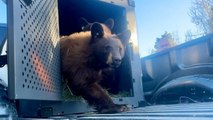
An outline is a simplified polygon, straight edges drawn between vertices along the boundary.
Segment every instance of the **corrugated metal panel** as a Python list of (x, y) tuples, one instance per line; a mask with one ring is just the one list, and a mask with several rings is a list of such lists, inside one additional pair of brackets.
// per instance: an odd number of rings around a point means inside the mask
[[(167, 105), (159, 105), (136, 108), (130, 111), (122, 113), (114, 114), (101, 114), (89, 113), (73, 115), (61, 116), (51, 117), (47, 119), (35, 119), (38, 120), (53, 120), (57, 119), (64, 120), (213, 120), (213, 102), (209, 102), (211, 103), (195, 103), (187, 104)], [(27, 119), (22, 119), (25, 120), (32, 120), (32, 118), (25, 118)]]
[(8, 55), (9, 87), (9, 94), (10, 98), (15, 99), (22, 99), (45, 100), (60, 100), (61, 96), (60, 63), (59, 46), (58, 42), (59, 38), (58, 17), (57, 0), (8, 0), (8, 18)]
[(204, 120), (212, 120), (213, 118), (213, 103), (198, 103), (194, 104), (188, 104), (168, 105), (160, 105), (143, 107), (134, 109), (131, 111), (125, 113), (113, 114), (91, 114), (74, 116), (67, 117), (70, 119), (89, 120), (116, 120), (114, 119), (121, 120)]

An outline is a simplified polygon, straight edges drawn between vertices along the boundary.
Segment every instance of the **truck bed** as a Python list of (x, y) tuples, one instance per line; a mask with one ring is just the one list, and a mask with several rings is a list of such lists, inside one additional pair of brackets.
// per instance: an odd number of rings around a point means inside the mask
[[(171, 105), (159, 105), (149, 106), (132, 109), (131, 111), (122, 113), (114, 114), (97, 114), (91, 113), (72, 115), (62, 116), (52, 117), (49, 119), (63, 119), (70, 120), (68, 119), (75, 120), (212, 120), (213, 118), (213, 102), (208, 102), (204, 103), (189, 103), (191, 104), (186, 103)], [(29, 118), (25, 119), (28, 120)]]

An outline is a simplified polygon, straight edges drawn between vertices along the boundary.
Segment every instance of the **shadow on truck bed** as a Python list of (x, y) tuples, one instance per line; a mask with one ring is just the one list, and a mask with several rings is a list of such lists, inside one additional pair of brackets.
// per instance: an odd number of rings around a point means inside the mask
[(143, 81), (143, 88), (145, 93), (145, 97), (147, 101), (153, 104), (164, 104), (184, 102), (197, 102), (212, 101), (213, 93), (213, 38), (213, 34), (210, 34), (180, 45), (158, 53), (145, 57), (141, 59), (142, 63), (142, 67), (143, 75), (142, 79)]

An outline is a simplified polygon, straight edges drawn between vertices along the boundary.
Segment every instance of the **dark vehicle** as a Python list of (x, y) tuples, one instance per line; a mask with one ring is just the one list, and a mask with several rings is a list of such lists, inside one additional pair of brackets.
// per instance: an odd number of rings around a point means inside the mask
[(203, 102), (212, 101), (213, 93), (213, 74), (212, 76), (213, 70), (213, 33), (196, 39), (178, 46), (172, 48), (149, 56), (142, 58), (142, 64), (143, 76), (142, 78), (143, 82), (144, 94), (147, 101), (152, 104), (166, 104), (186, 102)]

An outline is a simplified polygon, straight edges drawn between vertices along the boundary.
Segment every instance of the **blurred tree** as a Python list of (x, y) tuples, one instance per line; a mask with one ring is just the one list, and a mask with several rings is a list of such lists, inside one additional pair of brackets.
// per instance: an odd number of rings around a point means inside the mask
[(155, 44), (155, 46), (154, 46), (157, 52), (161, 51), (168, 48), (172, 47), (176, 45), (176, 43), (174, 39), (175, 38), (173, 38), (171, 33), (165, 32), (162, 36), (161, 34), (161, 38), (157, 38)]
[(185, 34), (185, 42), (189, 41), (193, 39), (193, 32), (192, 34), (191, 30), (187, 30)]
[(181, 43), (179, 33), (176, 29), (176, 31), (174, 31), (171, 33), (172, 37), (175, 41), (175, 45), (178, 44), (180, 44)]
[(203, 33), (200, 33), (200, 31), (196, 31), (192, 32), (191, 30), (187, 30), (185, 33), (185, 38), (184, 42), (185, 42), (195, 39), (204, 35)]
[(192, 0), (192, 6), (190, 10), (190, 15), (193, 23), (195, 23), (199, 28), (203, 34), (204, 35), (211, 33), (213, 33), (213, 0)]

